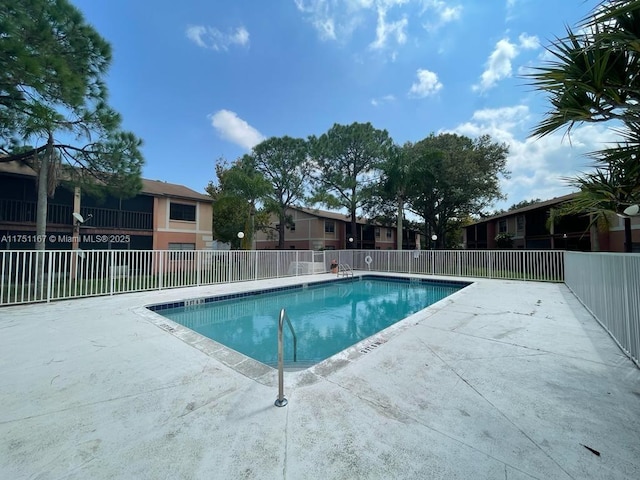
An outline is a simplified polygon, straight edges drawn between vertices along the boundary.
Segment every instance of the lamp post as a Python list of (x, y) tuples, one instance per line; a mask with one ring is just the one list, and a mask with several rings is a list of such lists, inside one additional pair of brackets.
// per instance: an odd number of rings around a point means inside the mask
[(240, 241), (240, 245), (239, 249), (242, 249), (242, 241), (245, 235), (244, 232), (241, 231), (237, 233), (237, 236)]
[(349, 237), (348, 240), (349, 244), (348, 248), (353, 249), (353, 245), (354, 239), (353, 237)]
[(435, 250), (436, 246), (436, 244), (438, 237), (436, 234), (433, 234), (431, 237), (431, 239), (433, 243), (432, 245), (432, 249)]

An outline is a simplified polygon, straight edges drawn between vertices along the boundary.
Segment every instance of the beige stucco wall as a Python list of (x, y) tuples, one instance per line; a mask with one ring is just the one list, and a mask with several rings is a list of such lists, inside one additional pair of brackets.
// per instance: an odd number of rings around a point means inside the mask
[[(196, 249), (203, 249), (210, 248), (212, 243), (212, 206), (210, 202), (201, 202), (193, 200), (189, 200), (165, 198), (161, 198), (155, 197), (154, 202), (154, 236), (153, 249), (164, 250), (168, 249), (169, 243), (194, 243)], [(196, 218), (195, 222), (170, 220), (169, 215), (171, 202), (196, 206)]]

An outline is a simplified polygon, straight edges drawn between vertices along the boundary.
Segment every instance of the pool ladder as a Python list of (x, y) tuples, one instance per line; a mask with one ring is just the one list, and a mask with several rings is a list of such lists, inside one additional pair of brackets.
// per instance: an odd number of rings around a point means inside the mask
[(341, 276), (342, 275), (344, 277), (348, 276), (352, 276), (352, 278), (354, 274), (352, 269), (349, 264), (342, 264), (342, 263), (338, 265), (338, 269), (337, 276)]
[(284, 395), (284, 356), (283, 333), (285, 319), (293, 337), (293, 347), (294, 351), (293, 356), (293, 361), (297, 362), (297, 337), (285, 309), (283, 307), (280, 312), (278, 324), (278, 397), (275, 402), (275, 406), (280, 407), (286, 406), (288, 402)]

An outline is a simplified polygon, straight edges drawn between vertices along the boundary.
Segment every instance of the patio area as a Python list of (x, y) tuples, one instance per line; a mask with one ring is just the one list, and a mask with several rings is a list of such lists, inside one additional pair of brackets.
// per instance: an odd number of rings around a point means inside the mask
[[(366, 351), (357, 346), (308, 370), (285, 374), (286, 408), (276, 408), (276, 374), (272, 369), (257, 371), (258, 378), (242, 367), (243, 358), (196, 336), (169, 333), (140, 313), (142, 305), (302, 282), (294, 277), (5, 307), (0, 310), (0, 478), (15, 479), (237, 479), (630, 479), (640, 479), (640, 372), (564, 284), (479, 279), (468, 287), (379, 335), (383, 345)], [(330, 279), (330, 274), (306, 275), (304, 282)]]

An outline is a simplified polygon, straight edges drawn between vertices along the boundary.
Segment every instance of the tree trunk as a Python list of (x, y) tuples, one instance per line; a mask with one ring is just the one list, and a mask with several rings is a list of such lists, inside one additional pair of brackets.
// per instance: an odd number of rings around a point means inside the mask
[(37, 205), (36, 222), (36, 235), (35, 250), (45, 250), (46, 240), (47, 213), (48, 205), (48, 177), (49, 165), (52, 158), (53, 150), (52, 148), (53, 140), (50, 134), (48, 141), (46, 150), (41, 158), (38, 176)]
[(286, 220), (286, 216), (283, 214), (279, 216), (278, 235), (278, 249), (282, 251), (285, 247), (285, 234), (286, 226), (285, 224)]
[(628, 217), (624, 218), (625, 241), (625, 252), (627, 253), (631, 253), (632, 251), (632, 240), (631, 219)]
[(347, 238), (347, 240), (350, 245), (348, 245), (348, 248), (357, 248), (358, 243), (357, 228), (357, 220), (356, 213), (355, 209), (351, 211), (351, 231), (350, 238), (354, 239), (350, 243)]
[[(599, 233), (597, 222), (595, 222), (591, 224), (590, 228), (591, 250), (593, 252), (600, 252)], [(593, 219), (591, 216), (591, 220), (593, 221)]]
[(403, 240), (403, 199), (398, 199), (397, 223), (397, 250), (402, 250)]
[(41, 159), (38, 175), (37, 204), (36, 217), (36, 237), (35, 248), (38, 252), (36, 255), (35, 288), (36, 298), (41, 299), (44, 293), (44, 281), (45, 259), (46, 235), (48, 200), (48, 176), (49, 166), (53, 156), (53, 138), (50, 133), (48, 140), (46, 149)]

